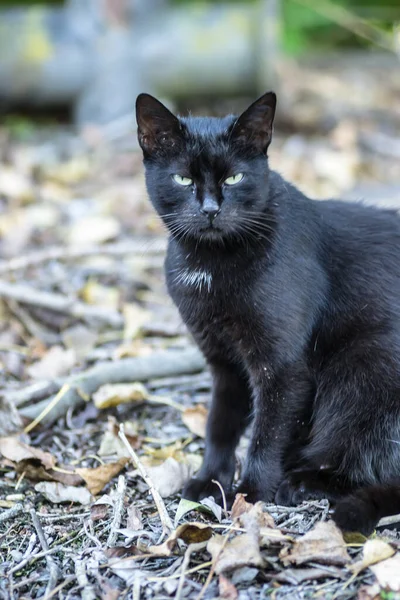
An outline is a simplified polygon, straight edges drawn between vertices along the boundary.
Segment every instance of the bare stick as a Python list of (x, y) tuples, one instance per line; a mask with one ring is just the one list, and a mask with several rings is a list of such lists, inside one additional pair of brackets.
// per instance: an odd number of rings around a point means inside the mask
[(115, 500), (114, 505), (114, 515), (110, 531), (107, 542), (107, 546), (110, 547), (114, 546), (116, 542), (118, 534), (117, 530), (121, 527), (121, 523), (124, 506), (124, 501), (126, 489), (126, 481), (124, 475), (119, 475), (118, 482), (116, 492), (114, 496)]
[(17, 504), (1, 513), (0, 514), (0, 523), (5, 521), (9, 519), (12, 519), (20, 513), (23, 512), (24, 508), (22, 504), (19, 503)]
[[(194, 348), (189, 348), (185, 350), (169, 350), (157, 352), (148, 356), (122, 359), (114, 362), (102, 362), (91, 368), (78, 374), (64, 379), (63, 383), (69, 384), (70, 388), (54, 406), (51, 411), (41, 420), (42, 424), (48, 425), (54, 422), (71, 408), (76, 408), (84, 404), (99, 387), (107, 383), (119, 383), (139, 381), (146, 381), (155, 377), (159, 377), (197, 372), (202, 371), (206, 363), (200, 352)], [(35, 420), (55, 397), (51, 397), (34, 405), (21, 408), (20, 415)], [(19, 399), (22, 404), (22, 397), (19, 393)]]
[(30, 424), (25, 427), (24, 432), (28, 433), (34, 429), (57, 404), (67, 392), (70, 388), (69, 384), (64, 384), (57, 394), (41, 413)]
[(377, 525), (377, 527), (380, 527), (389, 525), (397, 523), (400, 523), (400, 514), (395, 514), (397, 515), (394, 515), (382, 518)]
[(99, 307), (88, 305), (74, 298), (69, 298), (61, 294), (39, 291), (27, 285), (10, 283), (0, 279), (0, 296), (5, 298), (10, 299), (27, 304), (46, 308), (53, 311), (69, 314), (74, 317), (81, 319), (94, 320), (98, 320), (104, 322), (113, 327), (120, 328), (123, 326), (123, 317), (116, 311)]
[(181, 568), (181, 573), (177, 590), (175, 597), (175, 600), (181, 600), (182, 595), (183, 587), (185, 580), (186, 573), (190, 560), (192, 553), (197, 552), (206, 548), (208, 541), (202, 542), (189, 544), (185, 552), (184, 557)]
[(81, 596), (82, 600), (96, 600), (96, 595), (94, 590), (94, 586), (89, 582), (86, 572), (86, 565), (84, 561), (80, 558), (76, 557), (74, 560), (75, 572), (78, 583), (82, 589), (81, 592)]
[(166, 535), (169, 535), (174, 529), (172, 521), (169, 516), (163, 500), (157, 489), (155, 487), (143, 464), (125, 436), (123, 424), (120, 424), (119, 436), (126, 447), (133, 461), (141, 476), (149, 488), (152, 495), (159, 514), (163, 530)]
[[(50, 595), (51, 591), (56, 587), (57, 581), (60, 575), (58, 566), (53, 558), (49, 555), (46, 555), (46, 560), (49, 570), (49, 579), (46, 588), (45, 596)], [(43, 551), (48, 551), (49, 547), (43, 529), (34, 509), (31, 509), (30, 512), (33, 524), (37, 533), (40, 543), (42, 547)]]
[(127, 254), (131, 254), (140, 256), (144, 254), (149, 255), (159, 255), (164, 253), (166, 248), (166, 241), (160, 237), (155, 239), (146, 239), (125, 243), (109, 244), (102, 246), (68, 247), (53, 247), (31, 253), (31, 254), (13, 258), (7, 261), (0, 261), (0, 274), (8, 273), (14, 271), (21, 270), (32, 266), (36, 266), (54, 260), (67, 261), (95, 255), (99, 255), (122, 256)]

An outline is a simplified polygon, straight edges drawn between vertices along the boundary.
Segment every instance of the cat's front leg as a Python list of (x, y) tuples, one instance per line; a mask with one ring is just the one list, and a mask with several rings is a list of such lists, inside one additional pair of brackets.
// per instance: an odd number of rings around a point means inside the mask
[(211, 368), (213, 379), (213, 393), (212, 402), (207, 424), (205, 454), (203, 464), (199, 472), (189, 482), (183, 492), (183, 497), (196, 501), (204, 497), (212, 495), (217, 498), (220, 494), (219, 487), (212, 481), (218, 481), (227, 493), (232, 485), (235, 469), (235, 449), (244, 430), (248, 423), (251, 406), (251, 393), (246, 376), (236, 365), (227, 363), (223, 361), (212, 361)]
[(259, 500), (270, 502), (274, 500), (275, 494), (284, 477), (284, 460), (288, 447), (292, 444), (297, 442), (296, 438), (299, 428), (303, 423), (306, 405), (311, 401), (312, 389), (307, 369), (301, 364), (297, 363), (278, 371), (279, 375), (274, 374), (272, 370), (266, 369), (255, 377), (255, 392), (253, 428), (244, 474), (237, 491), (247, 495), (247, 499), (252, 502)]

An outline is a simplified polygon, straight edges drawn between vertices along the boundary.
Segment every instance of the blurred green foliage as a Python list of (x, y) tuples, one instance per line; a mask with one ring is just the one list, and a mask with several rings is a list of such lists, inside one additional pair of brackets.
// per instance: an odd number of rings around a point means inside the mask
[[(313, 0), (306, 2), (299, 0), (276, 0), (281, 13), (282, 33), (282, 47), (289, 54), (299, 54), (308, 50), (344, 48), (349, 47), (368, 47), (375, 44), (369, 40), (359, 36), (356, 31), (352, 31), (351, 17), (347, 28), (334, 19), (335, 8), (342, 7), (357, 19), (361, 19), (376, 28), (378, 38), (380, 33), (391, 32), (395, 23), (400, 21), (400, 0)], [(255, 4), (260, 0), (200, 0), (204, 3), (214, 4), (218, 3), (233, 4)], [(176, 5), (196, 4), (199, 0), (172, 0)]]

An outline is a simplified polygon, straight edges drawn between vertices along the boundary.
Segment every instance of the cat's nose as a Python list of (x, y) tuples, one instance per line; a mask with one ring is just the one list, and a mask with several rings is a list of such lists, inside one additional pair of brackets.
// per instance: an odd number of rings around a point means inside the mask
[(221, 211), (220, 207), (216, 201), (212, 199), (208, 198), (206, 198), (203, 203), (200, 209), (200, 212), (208, 217), (211, 224)]

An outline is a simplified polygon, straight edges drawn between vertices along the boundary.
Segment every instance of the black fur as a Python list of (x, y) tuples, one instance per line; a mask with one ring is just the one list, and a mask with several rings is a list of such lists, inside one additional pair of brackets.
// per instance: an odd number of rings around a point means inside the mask
[[(230, 492), (235, 468), (234, 450), (244, 429), (252, 420), (252, 432), (245, 471), (238, 490), (247, 493), (249, 499), (291, 503), (322, 495), (337, 503), (335, 519), (343, 529), (370, 531), (382, 515), (400, 510), (398, 481), (400, 476), (400, 221), (396, 213), (353, 203), (311, 200), (268, 168), (267, 155), (275, 109), (275, 94), (265, 94), (238, 118), (178, 118), (172, 115), (160, 102), (143, 93), (137, 100), (138, 137), (143, 150), (147, 185), (151, 200), (170, 232), (166, 269), (168, 289), (192, 335), (206, 357), (213, 375), (213, 392), (203, 466), (184, 491), (186, 498), (195, 499), (217, 492), (212, 480), (217, 480)], [(173, 178), (174, 173), (192, 179), (192, 185), (181, 186)], [(242, 172), (244, 178), (233, 186), (225, 183), (227, 178)]]

